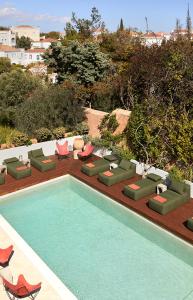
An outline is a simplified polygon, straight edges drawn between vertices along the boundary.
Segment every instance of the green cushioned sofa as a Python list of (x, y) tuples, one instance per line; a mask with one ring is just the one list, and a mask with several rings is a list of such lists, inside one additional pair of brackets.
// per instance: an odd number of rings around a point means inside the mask
[(169, 212), (174, 210), (185, 203), (190, 200), (190, 186), (184, 183), (185, 182), (180, 182), (176, 180), (172, 180), (170, 185), (168, 189), (164, 192), (159, 195), (163, 198), (167, 200), (166, 201), (162, 203), (152, 198), (148, 200), (149, 207), (155, 211), (163, 215), (167, 214)]
[(0, 173), (0, 185), (4, 184), (5, 182), (5, 178), (4, 174)]
[(151, 173), (149, 174), (148, 174), (146, 178), (136, 181), (134, 184), (140, 187), (138, 190), (136, 190), (132, 189), (129, 185), (125, 186), (123, 191), (125, 195), (132, 199), (136, 201), (144, 197), (154, 193), (156, 192), (156, 188), (158, 184), (162, 182), (162, 178), (155, 174)]
[(107, 171), (111, 165), (109, 164), (113, 162), (116, 163), (118, 162), (118, 158), (116, 156), (112, 155), (108, 155), (103, 158), (96, 160), (93, 162), (91, 163), (95, 166), (89, 167), (89, 164), (83, 164), (81, 168), (81, 171), (89, 176), (93, 176), (99, 174), (101, 172)]
[(56, 167), (56, 163), (55, 161), (47, 162), (49, 163), (44, 163), (43, 161), (51, 159), (49, 157), (45, 156), (44, 155), (42, 149), (40, 148), (41, 149), (32, 150), (28, 152), (28, 155), (30, 159), (31, 163), (32, 167), (33, 166), (42, 172), (44, 172), (55, 168)]
[(17, 169), (24, 166), (24, 165), (18, 158), (14, 157), (7, 159), (5, 159), (3, 165), (4, 163), (7, 167), (7, 172), (16, 179), (19, 179), (27, 177), (31, 175), (31, 168), (27, 168), (23, 170), (19, 170)]
[(188, 228), (192, 231), (193, 231), (193, 218), (189, 218), (187, 221), (187, 224), (186, 224)]
[(108, 186), (110, 186), (117, 183), (127, 179), (129, 179), (136, 175), (136, 165), (133, 163), (124, 159), (122, 159), (118, 167), (110, 170), (110, 172), (114, 175), (110, 176), (107, 176), (103, 173), (99, 173), (99, 175), (98, 179), (103, 183)]

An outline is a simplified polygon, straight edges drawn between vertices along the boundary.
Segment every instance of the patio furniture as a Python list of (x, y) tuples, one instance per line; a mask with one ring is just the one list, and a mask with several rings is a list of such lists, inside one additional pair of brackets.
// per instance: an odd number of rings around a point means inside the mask
[(63, 145), (60, 145), (57, 141), (56, 144), (56, 154), (58, 155), (58, 159), (62, 159), (68, 157), (69, 153), (70, 153), (68, 149), (68, 141), (65, 141)]
[(0, 185), (4, 184), (5, 182), (5, 178), (4, 174), (0, 173)]
[(4, 163), (7, 167), (7, 172), (16, 179), (19, 179), (24, 178), (31, 175), (31, 168), (29, 168), (22, 163), (18, 158), (14, 157), (7, 159), (4, 160)]
[(99, 173), (99, 175), (98, 179), (103, 183), (108, 186), (110, 186), (124, 180), (132, 178), (136, 173), (136, 165), (133, 163), (124, 159), (122, 159), (118, 167), (113, 169), (109, 171), (106, 171), (102, 173)]
[(190, 186), (184, 183), (185, 182), (180, 182), (176, 180), (171, 180), (171, 184), (167, 190), (163, 192), (158, 196), (153, 197), (149, 199), (148, 204), (150, 208), (159, 213), (163, 215), (164, 215), (174, 210), (178, 207), (182, 205), (190, 200)]
[(84, 151), (80, 152), (77, 154), (79, 158), (84, 159), (86, 159), (91, 156), (94, 150), (94, 146), (90, 144), (86, 144), (85, 149)]
[(29, 159), (30, 157), (31, 165), (33, 166), (42, 172), (44, 172), (55, 168), (57, 163), (50, 158), (44, 155), (44, 154), (41, 148), (40, 149), (32, 150), (29, 152), (28, 153)]
[(107, 171), (109, 168), (110, 162), (105, 159), (102, 158), (100, 159), (93, 161), (95, 162), (89, 163), (82, 165), (81, 170), (84, 173), (89, 176), (93, 176), (99, 174), (101, 172)]
[(38, 294), (41, 288), (41, 283), (34, 285), (29, 284), (25, 279), (23, 275), (19, 275), (18, 280), (16, 285), (13, 284), (4, 278), (3, 279), (3, 284), (6, 292), (10, 300), (21, 299), (29, 297), (30, 299), (34, 300)]
[(132, 199), (136, 201), (148, 195), (152, 194), (156, 192), (156, 188), (158, 184), (162, 182), (162, 178), (159, 176), (155, 174), (149, 173), (146, 178), (137, 181), (132, 184), (131, 184), (125, 186), (123, 191), (125, 195)]
[(7, 267), (9, 264), (9, 262), (14, 252), (13, 249), (13, 245), (8, 246), (10, 247), (4, 249), (0, 249), (0, 266), (3, 268)]
[(191, 230), (192, 232), (193, 230), (193, 217), (192, 217), (188, 219), (186, 224), (187, 228)]

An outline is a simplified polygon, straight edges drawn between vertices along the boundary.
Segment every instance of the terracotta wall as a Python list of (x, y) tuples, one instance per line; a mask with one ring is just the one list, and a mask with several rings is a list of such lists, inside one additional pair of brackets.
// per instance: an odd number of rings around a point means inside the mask
[[(93, 137), (100, 137), (100, 133), (98, 129), (98, 127), (101, 122), (101, 121), (103, 118), (107, 113), (102, 111), (95, 110), (90, 108), (86, 108), (85, 111), (88, 124), (89, 128), (89, 135)], [(116, 109), (111, 113), (116, 115), (116, 118), (119, 124), (118, 128), (116, 129), (115, 134), (117, 134), (122, 133), (126, 126), (128, 122), (129, 118), (131, 114), (131, 111), (129, 111), (121, 109)]]

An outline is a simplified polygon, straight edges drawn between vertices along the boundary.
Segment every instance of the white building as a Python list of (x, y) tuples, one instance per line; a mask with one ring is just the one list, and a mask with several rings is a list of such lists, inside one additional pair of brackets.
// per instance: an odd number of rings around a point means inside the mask
[(40, 28), (27, 25), (21, 25), (19, 26), (15, 26), (11, 28), (12, 32), (14, 32), (20, 39), (21, 37), (22, 36), (28, 37), (33, 41), (39, 41), (40, 39)]
[[(176, 30), (176, 29), (172, 31), (171, 34), (171, 36), (175, 41), (178, 36), (184, 37), (187, 36), (188, 32), (187, 29), (182, 29)], [(193, 40), (193, 31), (191, 31), (191, 40)]]
[(33, 49), (37, 48), (48, 49), (50, 47), (51, 43), (60, 43), (57, 39), (47, 38), (43, 39), (40, 39), (40, 41), (33, 41), (32, 44), (32, 48), (35, 48)]
[(24, 64), (25, 66), (30, 64), (32, 63), (36, 63), (43, 62), (42, 54), (47, 50), (43, 49), (30, 49), (25, 51), (25, 60)]
[(10, 30), (0, 30), (0, 45), (15, 46), (16, 44), (16, 34), (14, 33)]
[(0, 45), (0, 57), (5, 57), (9, 58), (12, 64), (19, 64), (25, 66), (30, 65), (28, 64), (43, 62), (42, 54), (45, 52), (45, 49), (30, 49), (25, 51), (25, 49), (15, 48), (13, 47)]
[(155, 32), (149, 32), (145, 34), (142, 37), (143, 40), (145, 45), (148, 46), (156, 45), (160, 46), (164, 40), (167, 41), (170, 39), (171, 35), (167, 33), (161, 32), (153, 33)]

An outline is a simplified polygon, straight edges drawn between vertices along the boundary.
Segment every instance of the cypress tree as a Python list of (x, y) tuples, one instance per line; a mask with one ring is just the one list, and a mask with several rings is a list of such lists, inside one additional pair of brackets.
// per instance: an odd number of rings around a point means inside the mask
[(190, 41), (191, 38), (192, 30), (192, 25), (190, 13), (189, 6), (189, 2), (188, 4), (188, 8), (187, 12), (186, 25), (187, 33), (187, 37)]
[(124, 29), (123, 19), (121, 17), (119, 29), (121, 31), (125, 30)]

